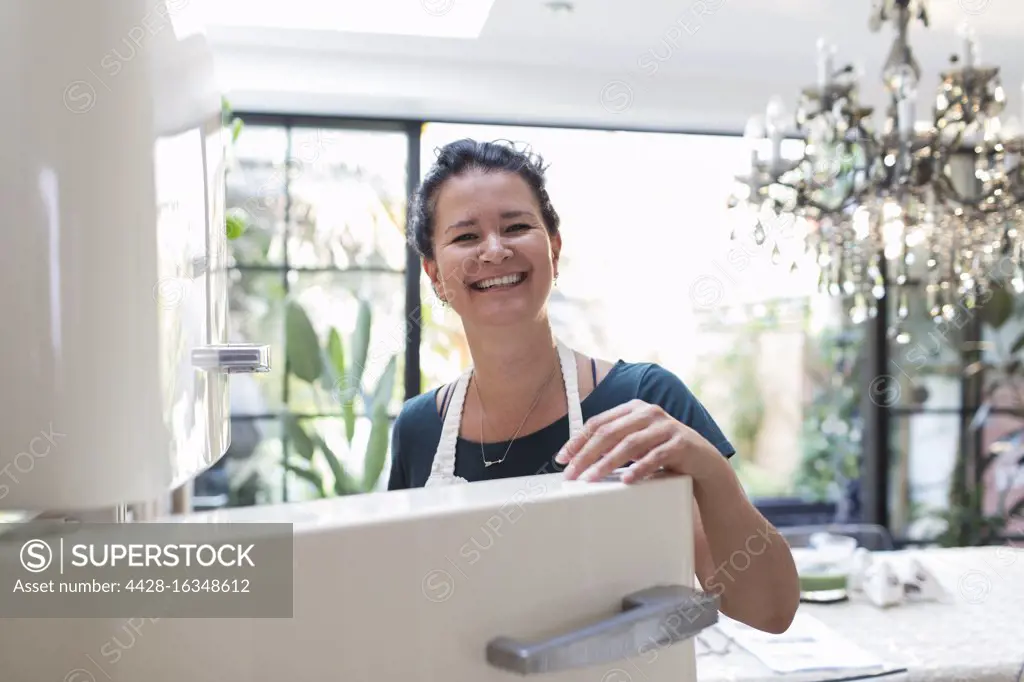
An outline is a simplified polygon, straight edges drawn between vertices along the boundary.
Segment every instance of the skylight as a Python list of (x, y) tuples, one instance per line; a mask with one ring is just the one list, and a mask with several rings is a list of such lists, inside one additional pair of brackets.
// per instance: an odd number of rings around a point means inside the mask
[[(332, 30), (340, 32), (470, 39), (478, 38), (495, 0), (197, 0), (186, 7), (192, 19), (208, 26), (227, 27), (271, 28), (287, 30)], [(180, 4), (182, 0), (171, 0), (171, 5)]]

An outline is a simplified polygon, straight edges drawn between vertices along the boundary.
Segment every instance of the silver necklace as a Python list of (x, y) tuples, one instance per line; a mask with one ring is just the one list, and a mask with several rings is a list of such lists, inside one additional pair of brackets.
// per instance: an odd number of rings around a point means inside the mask
[(473, 382), (474, 388), (477, 394), (481, 409), (479, 422), (480, 428), (480, 447), (482, 460), (486, 468), (504, 462), (508, 455), (513, 444), (519, 433), (536, 407), (545, 389), (550, 382), (558, 366), (557, 359), (554, 367), (544, 383), (538, 391), (533, 403), (515, 432), (506, 449), (502, 457), (497, 460), (487, 460), (484, 448), (483, 437), (483, 432), (484, 420), (486, 416), (481, 394), (480, 394), (477, 380)]

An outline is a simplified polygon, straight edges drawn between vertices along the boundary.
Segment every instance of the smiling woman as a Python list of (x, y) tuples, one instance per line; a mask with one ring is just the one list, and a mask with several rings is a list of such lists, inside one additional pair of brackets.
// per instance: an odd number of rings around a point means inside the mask
[[(796, 573), (787, 544), (749, 502), (727, 460), (736, 451), (703, 406), (678, 377), (658, 364), (593, 358), (571, 349), (553, 334), (547, 308), (563, 248), (559, 217), (546, 190), (543, 159), (506, 145), (464, 139), (444, 146), (411, 205), (410, 231), (436, 296), (460, 316), (473, 365), (453, 382), (406, 401), (394, 425), (389, 489), (451, 484), (562, 471), (568, 479), (598, 480), (620, 468), (627, 484), (660, 472), (691, 475), (698, 510), (695, 530), (697, 573), (706, 590), (715, 582), (724, 614), (773, 633), (787, 629), (799, 600)], [(758, 566), (723, 584), (715, 575), (735, 552), (749, 552), (746, 544), (754, 535), (771, 539), (766, 549), (750, 561)]]

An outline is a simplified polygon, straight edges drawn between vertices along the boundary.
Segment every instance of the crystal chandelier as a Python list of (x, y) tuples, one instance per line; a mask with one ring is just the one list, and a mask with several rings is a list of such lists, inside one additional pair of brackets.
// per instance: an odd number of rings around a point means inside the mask
[(738, 177), (742, 190), (730, 199), (730, 206), (745, 211), (744, 225), (757, 245), (771, 244), (773, 262), (779, 262), (780, 245), (798, 229), (801, 245), (819, 267), (819, 288), (843, 299), (854, 322), (875, 316), (882, 295), (896, 294), (895, 316), (888, 333), (899, 342), (907, 342), (908, 289), (923, 285), (929, 314), (937, 320), (955, 318), (958, 307), (970, 308), (994, 286), (1024, 291), (1022, 223), (1024, 182), (1021, 160), (1024, 143), (1016, 121), (1000, 119), (1006, 103), (998, 67), (981, 66), (971, 32), (961, 30), (962, 46), (948, 70), (940, 75), (931, 122), (917, 123), (915, 104), (921, 71), (908, 42), (908, 28), (915, 19), (928, 26), (927, 0), (881, 0), (874, 3), (869, 27), (876, 32), (889, 25), (896, 34), (881, 76), (890, 101), (879, 129), (872, 126), (873, 109), (858, 102), (857, 75), (853, 67), (835, 68), (834, 49), (819, 40), (818, 83), (803, 90), (794, 119), (804, 146), (799, 159), (784, 158), (781, 147), (788, 122), (780, 99), (771, 99), (763, 122), (753, 118), (746, 136), (770, 141), (770, 156), (763, 160), (754, 149), (749, 175)]

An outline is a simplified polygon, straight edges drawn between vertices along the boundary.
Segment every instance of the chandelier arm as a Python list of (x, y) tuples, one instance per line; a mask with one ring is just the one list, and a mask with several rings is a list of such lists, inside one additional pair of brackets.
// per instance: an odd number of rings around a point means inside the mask
[[(852, 189), (844, 195), (835, 207), (823, 205), (810, 198), (810, 193), (802, 188), (788, 183), (778, 181), (773, 183), (797, 192), (797, 201), (804, 206), (812, 208), (826, 214), (841, 213), (852, 205), (861, 203), (864, 198), (877, 188), (872, 184), (867, 184), (859, 189)], [(810, 191), (824, 190), (826, 185), (814, 185)]]
[[(797, 204), (814, 209), (825, 214), (840, 212), (849, 206), (852, 199), (858, 199), (867, 194), (867, 187), (858, 191), (852, 188), (840, 200), (837, 207), (826, 206), (810, 198), (811, 193), (827, 190), (827, 184), (805, 182), (800, 186), (782, 181), (779, 177), (769, 183), (792, 190), (797, 196)], [(797, 167), (807, 163), (813, 168), (815, 163), (814, 159), (805, 152)], [(844, 155), (851, 156), (849, 149), (850, 141), (844, 141)], [(856, 129), (867, 137), (865, 129), (858, 124)], [(833, 177), (829, 184), (833, 184), (837, 179)], [(867, 168), (855, 169), (867, 172)], [(865, 142), (865, 147), (871, 146)], [(860, 138), (861, 143), (865, 138)]]
[(862, 186), (859, 190), (852, 186), (850, 191), (843, 198), (837, 210), (845, 210), (854, 202), (859, 202), (871, 192), (875, 191), (877, 187), (872, 177), (872, 168), (877, 161), (884, 152), (884, 145), (877, 141), (863, 124), (862, 120), (858, 120), (853, 127), (855, 134), (855, 140), (844, 140), (844, 153), (849, 157), (853, 157), (852, 146), (859, 145), (863, 148), (866, 161), (864, 166), (854, 168), (853, 172), (863, 172), (866, 179)]
[(998, 196), (995, 189), (993, 191), (981, 198), (977, 204), (968, 203), (966, 204), (971, 210), (987, 216), (999, 213), (1003, 213), (1009, 208), (997, 202), (982, 207), (981, 202), (986, 202)]
[(832, 214), (840, 211), (847, 206), (851, 198), (849, 194), (842, 199), (838, 208), (824, 205), (812, 199), (798, 187), (787, 183), (777, 182), (775, 184), (797, 192), (798, 197), (796, 202), (797, 204), (796, 208), (812, 208), (824, 214)]
[[(1002, 188), (996, 187), (974, 201), (964, 198), (956, 189), (949, 178), (943, 174), (938, 174), (938, 179), (933, 182), (933, 186), (937, 191), (940, 198), (954, 202), (962, 209), (987, 215), (1005, 211), (1006, 207), (997, 204), (993, 204), (987, 207), (983, 205), (993, 199)], [(1013, 203), (1021, 203), (1024, 199), (1024, 194), (1019, 195), (1011, 191), (1011, 195), (1014, 199)]]
[[(964, 134), (963, 130), (956, 130), (950, 143), (943, 145), (936, 139), (934, 157), (933, 182), (940, 197), (946, 200), (950, 199), (961, 207), (970, 206), (970, 202), (961, 196), (953, 184), (951, 178), (942, 171), (948, 166), (951, 161), (950, 149), (963, 147)], [(934, 123), (937, 127), (940, 122), (938, 118)]]

